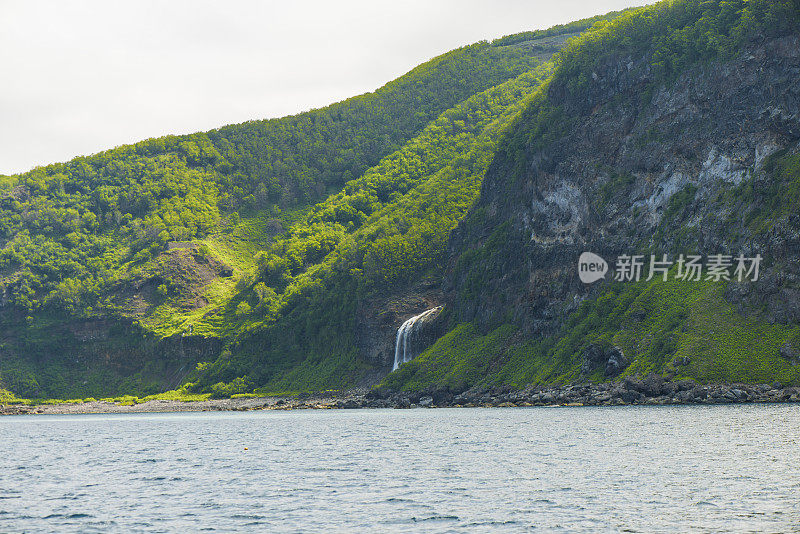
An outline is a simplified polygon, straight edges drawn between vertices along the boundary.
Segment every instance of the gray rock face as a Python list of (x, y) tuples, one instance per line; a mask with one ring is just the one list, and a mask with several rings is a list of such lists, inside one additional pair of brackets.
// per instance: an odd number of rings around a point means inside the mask
[[(793, 35), (753, 44), (732, 60), (694, 66), (672, 83), (647, 91), (652, 79), (647, 57), (611, 57), (592, 75), (594, 80), (586, 92), (576, 96), (554, 82), (549, 88), (549, 99), (563, 108), (567, 117), (578, 117), (561, 138), (542, 148), (528, 147), (523, 170), (519, 171), (519, 155), (498, 153), (483, 182), (482, 196), (470, 215), (454, 232), (449, 246), (450, 258), (443, 286), (455, 317), (461, 321), (475, 321), (486, 327), (498, 324), (498, 318), (510, 319), (532, 335), (552, 333), (567, 314), (604, 284), (583, 285), (577, 277), (577, 259), (584, 250), (598, 253), (612, 265), (617, 256), (649, 247), (671, 254), (690, 248), (704, 254), (761, 254), (765, 258), (764, 281), (755, 292), (746, 284), (733, 284), (727, 299), (744, 308), (763, 305), (777, 322), (800, 321), (800, 216), (790, 215), (768, 231), (756, 235), (741, 221), (741, 205), (717, 202), (718, 194), (752, 178), (755, 188), (762, 188), (767, 177), (763, 167), (768, 156), (780, 150), (798, 151), (800, 136), (800, 39)], [(683, 204), (667, 216), (669, 206), (679, 192), (686, 192)], [(620, 358), (606, 367), (611, 375), (625, 365)], [(585, 354), (589, 367), (604, 358), (596, 354)], [(524, 120), (516, 127), (523, 132), (527, 125)], [(489, 251), (482, 255), (472, 254), (477, 250)]]
[(618, 375), (626, 368), (629, 362), (628, 362), (621, 348), (613, 346), (609, 353), (605, 368), (605, 375), (609, 377)]
[(602, 347), (591, 343), (583, 352), (581, 356), (582, 358), (582, 365), (581, 369), (582, 373), (587, 374), (591, 372), (595, 368), (604, 361), (605, 356)]
[(585, 374), (589, 374), (596, 369), (603, 368), (605, 377), (613, 377), (618, 375), (626, 368), (629, 363), (621, 348), (615, 346), (604, 348), (595, 344), (591, 344), (582, 352), (582, 362), (581, 371)]

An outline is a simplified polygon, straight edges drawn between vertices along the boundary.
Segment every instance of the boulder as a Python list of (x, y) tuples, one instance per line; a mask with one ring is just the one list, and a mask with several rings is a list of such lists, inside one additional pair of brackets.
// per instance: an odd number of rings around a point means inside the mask
[(631, 403), (643, 401), (645, 398), (644, 394), (634, 390), (622, 390), (619, 396), (620, 399), (625, 402), (630, 404)]
[(697, 386), (688, 392), (689, 394), (689, 399), (694, 401), (705, 400), (708, 396), (708, 392), (707, 388), (701, 386)]
[(649, 397), (660, 397), (665, 391), (665, 383), (663, 377), (652, 373), (638, 383), (639, 387), (638, 390), (646, 396)]

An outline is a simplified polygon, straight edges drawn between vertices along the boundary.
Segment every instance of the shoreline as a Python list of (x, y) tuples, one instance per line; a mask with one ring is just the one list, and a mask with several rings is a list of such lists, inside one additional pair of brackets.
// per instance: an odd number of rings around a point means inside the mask
[(0, 415), (56, 415), (225, 411), (393, 408), (397, 409), (455, 407), (530, 407), (656, 405), (690, 405), (800, 402), (800, 387), (783, 387), (779, 384), (698, 384), (692, 380), (666, 381), (654, 374), (642, 380), (627, 378), (622, 382), (545, 387), (532, 387), (516, 390), (507, 387), (489, 388), (474, 388), (455, 395), (444, 388), (412, 393), (361, 389), (321, 394), (223, 399), (212, 399), (201, 401), (151, 400), (136, 404), (121, 404), (105, 401), (78, 403), (26, 405), (20, 404), (0, 405)]

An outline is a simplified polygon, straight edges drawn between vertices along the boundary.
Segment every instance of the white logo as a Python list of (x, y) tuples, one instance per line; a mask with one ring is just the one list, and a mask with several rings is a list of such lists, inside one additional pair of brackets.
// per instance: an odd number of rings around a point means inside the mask
[(578, 272), (580, 280), (586, 284), (590, 284), (604, 278), (608, 270), (608, 264), (602, 257), (590, 252), (585, 252), (580, 255), (578, 266)]

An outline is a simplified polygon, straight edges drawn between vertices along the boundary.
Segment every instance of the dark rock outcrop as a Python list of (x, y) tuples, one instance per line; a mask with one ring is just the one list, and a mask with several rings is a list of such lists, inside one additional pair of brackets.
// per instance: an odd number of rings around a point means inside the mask
[(591, 344), (584, 349), (581, 356), (582, 360), (581, 370), (583, 374), (588, 374), (601, 367), (604, 371), (604, 375), (608, 377), (614, 377), (620, 374), (626, 368), (629, 363), (621, 348), (614, 346), (604, 348), (595, 344)]

